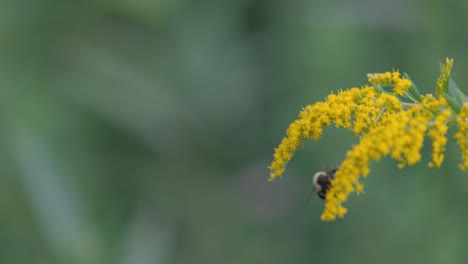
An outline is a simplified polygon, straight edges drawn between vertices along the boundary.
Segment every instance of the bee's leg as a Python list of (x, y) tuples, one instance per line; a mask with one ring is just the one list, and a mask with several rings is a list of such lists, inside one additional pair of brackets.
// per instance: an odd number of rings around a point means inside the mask
[(313, 197), (314, 192), (316, 191), (316, 187), (314, 186), (313, 186), (309, 194), (307, 199), (307, 203), (310, 203)]
[(323, 200), (325, 200), (325, 193), (322, 189), (322, 191), (320, 191), (317, 193), (319, 197)]

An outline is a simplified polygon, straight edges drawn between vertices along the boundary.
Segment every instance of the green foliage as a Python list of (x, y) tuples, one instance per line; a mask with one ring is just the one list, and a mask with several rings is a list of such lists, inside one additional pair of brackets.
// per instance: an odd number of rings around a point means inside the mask
[[(465, 9), (450, 10), (454, 6), (462, 6), (464, 2), (458, 1), (436, 5), (416, 2), (388, 7), (372, 1), (340, 5), (331, 2), (265, 1), (90, 1), (0, 1), (0, 263), (309, 263), (389, 263), (402, 262), (429, 263), (465, 263), (468, 258), (464, 245), (468, 216), (464, 202), (468, 197), (468, 182), (456, 167), (460, 152), (455, 145), (448, 145), (446, 163), (441, 169), (428, 172), (424, 165), (401, 173), (393, 168), (394, 164), (381, 161), (372, 171), (383, 176), (370, 179), (366, 184), (365, 199), (350, 199), (346, 221), (323, 225), (318, 219), (323, 205), (316, 199), (306, 206), (305, 201), (312, 185), (309, 172), (338, 164), (353, 139), (331, 128), (323, 135), (323, 142), (303, 150), (308, 154), (288, 165), (290, 175), (279, 184), (266, 183), (272, 146), (283, 136), (282, 129), (295, 117), (298, 108), (322, 99), (331, 90), (365, 83), (362, 73), (399, 67), (411, 73), (422, 94), (434, 91), (434, 61), (449, 56), (457, 59), (457, 82), (468, 85), (466, 62), (462, 60), (467, 43), (461, 26), (453, 24), (466, 19)], [(372, 16), (374, 9), (391, 11), (390, 15)]]

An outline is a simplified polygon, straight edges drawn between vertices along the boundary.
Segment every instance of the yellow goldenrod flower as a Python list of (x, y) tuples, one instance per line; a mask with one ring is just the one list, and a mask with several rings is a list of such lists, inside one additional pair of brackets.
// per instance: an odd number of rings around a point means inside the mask
[[(359, 142), (348, 151), (345, 159), (334, 173), (334, 177), (330, 179), (331, 183), (326, 188), (321, 190), (321, 195), (325, 195), (325, 207), (321, 218), (324, 222), (344, 217), (348, 210), (342, 205), (351, 193), (362, 194), (365, 186), (359, 181), (361, 177), (367, 177), (370, 171), (369, 165), (370, 161), (377, 161), (386, 155), (398, 161), (398, 167), (402, 168), (408, 165), (413, 165), (421, 160), (421, 150), (426, 136), (432, 140), (432, 160), (428, 167), (440, 167), (444, 159), (445, 147), (447, 143), (447, 132), (450, 125), (456, 123), (458, 127), (455, 137), (462, 153), (461, 169), (468, 171), (468, 98), (456, 86), (449, 83), (450, 76), (453, 60), (447, 59), (437, 83), (437, 97), (430, 94), (422, 96), (410, 80), (401, 76), (398, 70), (375, 74), (368, 74), (368, 80), (373, 86), (367, 85), (361, 88), (352, 88), (328, 95), (325, 101), (306, 106), (300, 113), (298, 119), (291, 123), (287, 131), (287, 135), (275, 150), (274, 160), (270, 166), (271, 173), (269, 179), (273, 180), (282, 175), (287, 162), (292, 158), (294, 152), (306, 138), (317, 140), (321, 137), (324, 127), (332, 124), (353, 131), (359, 138)], [(386, 91), (382, 86), (393, 86), (391, 92)], [(452, 85), (450, 90), (444, 90), (447, 85)]]
[(363, 193), (364, 185), (358, 182), (356, 182), (355, 187), (357, 194), (361, 194)]
[(393, 89), (394, 93), (398, 95), (402, 95), (412, 86), (412, 82), (409, 80), (405, 78), (400, 77), (400, 75), (399, 71), (392, 71), (394, 72), (376, 73), (372, 74), (368, 74), (368, 82), (373, 84), (376, 85), (393, 85)]
[(412, 85), (411, 81), (405, 78), (401, 78), (395, 82), (394, 88), (393, 88), (395, 93), (399, 95), (403, 95), (411, 86)]
[(462, 154), (462, 162), (463, 163), (459, 164), (460, 169), (465, 170), (463, 171), (468, 171), (468, 105), (465, 103), (463, 106), (461, 111), (456, 120), (456, 122), (458, 126), (458, 130), (455, 134), (455, 138), (460, 147)]
[(389, 85), (393, 84), (393, 77), (396, 73), (399, 77), (399, 72), (397, 71), (392, 71), (394, 72), (375, 73), (370, 74), (372, 73), (367, 74), (369, 84), (370, 83), (372, 83), (382, 85)]
[(444, 88), (447, 84), (448, 81), (450, 77), (450, 73), (453, 65), (453, 59), (446, 58), (446, 61), (443, 67), (442, 72), (440, 76), (437, 81), (436, 93), (437, 95), (441, 95), (444, 90)]
[(366, 132), (368, 128), (373, 126), (382, 110), (393, 111), (400, 109), (401, 105), (396, 97), (388, 94), (378, 94), (373, 86), (366, 86), (360, 89), (358, 88), (352, 88), (347, 90), (341, 91), (337, 94), (330, 94), (324, 102), (319, 102), (313, 105), (306, 106), (300, 113), (298, 119), (291, 123), (287, 131), (287, 135), (282, 141), (280, 145), (275, 149), (274, 160), (270, 166), (270, 181), (274, 179), (282, 174), (287, 163), (292, 157), (294, 152), (301, 144), (303, 140), (307, 138), (317, 140), (321, 137), (323, 129), (333, 122), (337, 127), (349, 129), (358, 134)]
[(447, 142), (446, 134), (448, 129), (447, 123), (451, 115), (451, 111), (447, 109), (437, 116), (432, 126), (428, 131), (428, 135), (433, 141), (432, 145), (433, 149), (432, 156), (432, 163), (431, 161), (428, 166), (437, 168), (440, 167), (444, 159), (445, 146)]
[[(338, 212), (342, 207), (341, 203), (347, 200), (347, 196), (354, 191), (361, 193), (364, 187), (358, 182), (360, 176), (366, 177), (369, 171), (368, 165), (370, 161), (380, 159), (384, 156), (391, 154), (392, 158), (398, 160), (404, 166), (405, 162), (411, 165), (419, 161), (421, 157), (419, 152), (422, 146), (426, 125), (430, 118), (430, 112), (420, 105), (414, 105), (408, 109), (392, 113), (383, 114), (378, 125), (374, 127), (365, 135), (361, 138), (360, 142), (347, 153), (345, 161), (341, 164), (340, 168), (336, 173), (330, 189), (326, 195), (326, 201), (327, 205), (321, 218), (324, 220), (334, 220), (337, 216), (342, 217)], [(334, 202), (329, 204), (329, 200)]]

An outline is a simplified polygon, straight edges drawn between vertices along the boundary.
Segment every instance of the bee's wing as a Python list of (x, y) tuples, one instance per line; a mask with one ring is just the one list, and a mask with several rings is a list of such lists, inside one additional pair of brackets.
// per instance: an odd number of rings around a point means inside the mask
[(316, 188), (317, 187), (313, 186), (309, 194), (307, 199), (307, 203), (310, 204), (310, 203), (312, 200), (312, 199), (314, 196), (316, 189)]

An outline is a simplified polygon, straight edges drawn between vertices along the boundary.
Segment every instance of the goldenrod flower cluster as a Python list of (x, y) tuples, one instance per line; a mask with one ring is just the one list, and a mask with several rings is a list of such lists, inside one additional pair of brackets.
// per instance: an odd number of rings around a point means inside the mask
[(325, 101), (306, 106), (299, 115), (299, 118), (292, 123), (287, 130), (287, 135), (275, 151), (274, 156), (274, 160), (270, 167), (271, 172), (269, 180), (273, 180), (284, 172), (284, 168), (287, 162), (291, 159), (294, 152), (301, 144), (303, 140), (307, 138), (317, 140), (321, 137), (323, 129), (333, 122), (336, 126), (352, 130), (357, 134), (361, 134), (365, 132), (378, 121), (378, 116), (384, 108), (387, 111), (395, 111), (401, 108), (401, 105), (396, 97), (388, 94), (378, 93), (373, 86), (366, 86), (360, 89), (358, 88), (353, 88), (337, 93), (328, 95)]
[(458, 126), (458, 130), (455, 134), (454, 138), (458, 141), (457, 142), (460, 147), (462, 154), (462, 163), (459, 165), (460, 169), (465, 170), (463, 171), (468, 171), (468, 105), (464, 104), (460, 113), (457, 117), (456, 122)]
[(428, 135), (433, 141), (432, 145), (433, 149), (432, 158), (432, 163), (431, 161), (428, 166), (437, 168), (440, 167), (444, 159), (445, 146), (447, 142), (447, 138), (446, 135), (448, 128), (447, 122), (451, 116), (451, 111), (447, 109), (442, 112), (436, 117), (431, 129), (428, 130)]
[[(363, 184), (359, 181), (361, 176), (366, 178), (370, 171), (369, 164), (372, 160), (379, 160), (385, 156), (389, 156), (399, 162), (398, 167), (402, 168), (407, 165), (413, 165), (421, 160), (421, 150), (426, 135), (432, 140), (432, 160), (429, 167), (439, 167), (443, 163), (448, 127), (452, 124), (457, 123), (459, 129), (455, 137), (462, 150), (463, 163), (459, 166), (464, 170), (468, 170), (468, 103), (462, 102), (464, 94), (456, 88), (456, 94), (447, 90), (453, 60), (447, 60), (437, 84), (437, 97), (430, 95), (420, 95), (416, 87), (408, 78), (402, 77), (398, 71), (367, 75), (370, 84), (360, 88), (352, 88), (327, 96), (325, 101), (306, 106), (301, 112), (298, 119), (293, 122), (287, 130), (287, 135), (275, 150), (274, 159), (270, 167), (270, 181), (282, 175), (287, 162), (292, 158), (294, 152), (302, 143), (306, 139), (320, 140), (323, 129), (330, 124), (350, 130), (360, 137), (359, 143), (349, 150), (345, 159), (337, 171), (329, 189), (326, 193), (325, 209), (320, 219), (328, 221), (345, 216), (347, 209), (342, 206), (351, 192), (363, 193)], [(384, 86), (392, 86), (392, 92), (386, 92)]]

